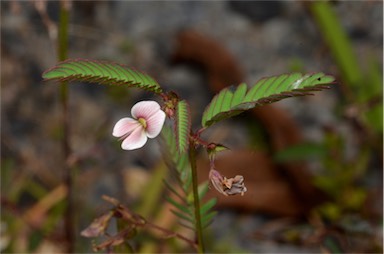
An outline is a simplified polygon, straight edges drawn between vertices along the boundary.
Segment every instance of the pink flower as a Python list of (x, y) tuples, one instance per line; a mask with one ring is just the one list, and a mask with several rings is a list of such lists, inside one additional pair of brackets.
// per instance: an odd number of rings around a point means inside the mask
[(131, 114), (133, 118), (128, 117), (120, 119), (114, 126), (112, 135), (119, 138), (123, 141), (121, 147), (125, 150), (132, 150), (140, 148), (146, 143), (148, 138), (154, 138), (159, 135), (163, 126), (166, 116), (164, 112), (160, 109), (160, 105), (154, 101), (142, 101), (137, 103), (133, 106), (131, 110)]

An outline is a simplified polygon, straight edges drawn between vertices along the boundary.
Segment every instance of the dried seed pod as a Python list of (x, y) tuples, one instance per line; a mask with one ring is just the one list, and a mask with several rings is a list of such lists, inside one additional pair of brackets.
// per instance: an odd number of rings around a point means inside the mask
[(240, 175), (237, 175), (233, 178), (226, 179), (228, 178), (222, 176), (218, 171), (212, 168), (211, 169), (209, 173), (209, 178), (212, 184), (217, 191), (222, 194), (226, 196), (231, 195), (241, 194), (243, 196), (247, 189), (245, 186), (244, 181), (244, 177)]

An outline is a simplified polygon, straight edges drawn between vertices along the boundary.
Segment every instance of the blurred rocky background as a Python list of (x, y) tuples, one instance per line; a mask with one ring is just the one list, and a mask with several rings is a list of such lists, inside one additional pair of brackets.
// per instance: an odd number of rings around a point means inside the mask
[[(73, 1), (70, 7), (68, 54), (70, 58), (102, 59), (121, 63), (150, 74), (166, 89), (175, 91), (190, 101), (194, 129), (198, 128), (203, 110), (215, 93), (224, 87), (244, 82), (251, 84), (263, 77), (296, 71), (305, 72), (322, 72), (336, 76), (339, 84), (312, 97), (290, 99), (252, 111), (216, 125), (204, 138), (227, 145), (231, 150), (218, 158), (217, 167), (227, 176), (243, 174), (248, 191), (244, 197), (221, 197), (212, 188), (208, 195), (218, 197), (218, 216), (206, 234), (208, 249), (213, 252), (291, 253), (326, 252), (382, 252), (382, 103), (383, 3), (379, 1), (327, 1), (337, 19), (353, 54), (346, 57), (334, 48), (314, 9), (316, 2), (274, 1)], [(2, 215), (0, 247), (4, 252), (65, 252), (64, 215), (67, 191), (63, 181), (63, 164), (70, 163), (74, 172), (75, 252), (91, 252), (92, 242), (80, 236), (80, 231), (109, 207), (100, 197), (104, 194), (112, 196), (136, 210), (142, 211), (151, 189), (160, 194), (153, 198), (156, 205), (148, 214), (150, 219), (171, 228), (176, 222), (165, 210), (162, 185), (151, 184), (168, 174), (163, 162), (161, 147), (155, 138), (142, 149), (128, 152), (120, 149), (120, 145), (110, 134), (117, 119), (130, 115), (130, 108), (137, 101), (150, 98), (150, 94), (138, 90), (76, 83), (69, 86), (70, 161), (65, 161), (61, 145), (62, 131), (62, 109), (59, 102), (59, 85), (42, 81), (41, 73), (57, 62), (57, 24), (59, 20), (60, 1), (1, 1), (1, 189)], [(157, 244), (149, 250), (156, 252), (183, 252), (183, 247), (164, 247), (169, 241), (150, 239)], [(199, 154), (199, 177), (203, 182), (208, 176), (206, 153)], [(348, 75), (354, 60), (363, 78), (355, 86)], [(147, 242), (139, 239), (136, 251), (145, 252)]]

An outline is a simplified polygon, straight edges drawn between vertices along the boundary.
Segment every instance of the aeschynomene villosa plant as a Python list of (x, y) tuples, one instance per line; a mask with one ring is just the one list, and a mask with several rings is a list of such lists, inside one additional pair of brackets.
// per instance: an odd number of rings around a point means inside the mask
[[(73, 81), (79, 81), (121, 86), (133, 87), (149, 91), (159, 96), (160, 105), (157, 101), (141, 101), (132, 106), (131, 115), (121, 119), (115, 124), (112, 135), (122, 140), (122, 149), (127, 150), (139, 149), (146, 144), (148, 138), (155, 138), (162, 132), (166, 153), (170, 157), (178, 179), (178, 187), (171, 183), (165, 182), (167, 187), (173, 195), (166, 198), (176, 208), (172, 212), (179, 217), (183, 226), (193, 229), (196, 235), (196, 241), (187, 238), (179, 234), (171, 232), (147, 221), (116, 200), (105, 196), (105, 200), (113, 204), (114, 208), (98, 218), (86, 229), (81, 234), (87, 237), (94, 237), (104, 234), (109, 222), (112, 217), (121, 218), (125, 223), (121, 227), (119, 233), (93, 249), (98, 250), (123, 244), (124, 239), (133, 237), (135, 229), (141, 227), (149, 227), (185, 241), (202, 254), (205, 250), (203, 240), (203, 229), (209, 225), (216, 213), (212, 209), (217, 201), (213, 198), (202, 205), (201, 200), (208, 190), (208, 183), (197, 185), (196, 150), (201, 147), (207, 151), (210, 161), (210, 170), (207, 174), (212, 186), (220, 193), (227, 196), (239, 194), (244, 195), (247, 190), (244, 177), (239, 175), (229, 178), (221, 175), (219, 169), (215, 169), (215, 153), (228, 149), (224, 145), (212, 143), (202, 139), (201, 134), (209, 127), (222, 120), (232, 117), (252, 108), (261, 106), (290, 97), (309, 95), (313, 92), (328, 88), (334, 81), (334, 77), (319, 73), (306, 74), (294, 73), (263, 78), (250, 87), (243, 83), (233, 88), (226, 88), (219, 92), (206, 107), (201, 120), (201, 128), (195, 131), (191, 129), (191, 118), (190, 109), (187, 101), (181, 98), (173, 91), (165, 92), (157, 82), (150, 76), (115, 63), (81, 59), (70, 60), (59, 63), (42, 74), (45, 80)], [(164, 125), (166, 117), (173, 123), (173, 131)]]

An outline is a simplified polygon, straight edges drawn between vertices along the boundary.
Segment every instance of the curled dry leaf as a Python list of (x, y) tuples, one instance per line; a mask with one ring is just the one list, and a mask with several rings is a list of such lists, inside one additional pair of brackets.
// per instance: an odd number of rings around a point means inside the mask
[(99, 217), (94, 220), (88, 227), (81, 232), (81, 234), (82, 236), (90, 238), (91, 237), (96, 237), (103, 234), (108, 226), (109, 222), (113, 215), (114, 214), (113, 211), (108, 211)]

